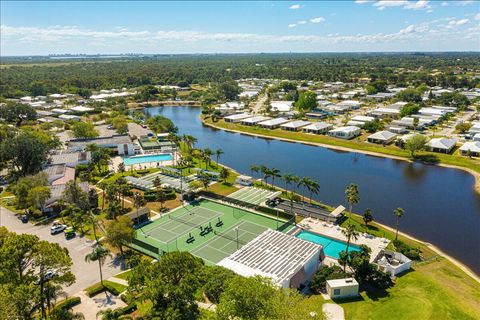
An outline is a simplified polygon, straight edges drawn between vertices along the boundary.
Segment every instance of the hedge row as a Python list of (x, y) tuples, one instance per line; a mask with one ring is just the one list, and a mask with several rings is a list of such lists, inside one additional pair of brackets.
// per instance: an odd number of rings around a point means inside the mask
[(75, 306), (81, 303), (81, 298), (79, 297), (70, 297), (72, 298), (68, 298), (55, 305), (55, 309), (59, 309), (63, 308), (66, 309), (70, 309)]
[[(176, 194), (174, 189), (166, 188), (162, 190), (165, 194), (166, 201), (167, 200), (172, 200), (176, 198)], [(144, 194), (144, 199), (147, 201), (156, 201), (157, 199), (157, 195), (156, 191), (146, 191)]]
[(104, 280), (103, 283), (104, 281), (103, 287), (101, 283), (97, 283), (85, 289), (86, 292), (89, 297), (92, 297), (106, 290), (110, 292), (112, 294), (116, 296), (118, 296), (121, 292), (114, 284), (109, 282), (109, 281)]

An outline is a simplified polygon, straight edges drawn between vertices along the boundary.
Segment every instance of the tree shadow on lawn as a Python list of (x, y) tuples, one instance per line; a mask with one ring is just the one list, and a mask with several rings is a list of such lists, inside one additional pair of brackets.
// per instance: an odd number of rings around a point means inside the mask
[(416, 161), (418, 161), (422, 162), (426, 164), (438, 164), (440, 160), (439, 159), (436, 155), (430, 154), (427, 154), (423, 155), (415, 155), (413, 159)]
[(119, 255), (116, 255), (112, 260), (110, 264), (112, 266), (116, 267), (120, 267), (121, 270), (126, 270), (126, 265), (124, 257)]
[(364, 285), (365, 294), (372, 300), (375, 301), (377, 301), (382, 298), (388, 297), (390, 294), (387, 290), (387, 289), (375, 287), (370, 285)]
[(338, 298), (332, 298), (332, 302), (333, 301), (337, 304), (341, 305), (342, 304), (356, 302), (364, 301), (365, 299), (360, 295), (354, 297)]

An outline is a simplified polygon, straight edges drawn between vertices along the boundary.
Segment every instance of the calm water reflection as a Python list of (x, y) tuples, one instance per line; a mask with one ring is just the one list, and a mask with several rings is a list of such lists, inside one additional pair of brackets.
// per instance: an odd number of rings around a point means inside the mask
[(290, 173), (300, 176), (310, 176), (320, 183), (321, 189), (317, 199), (332, 205), (345, 204), (344, 195), (345, 187), (352, 182), (359, 185), (361, 201), (353, 210), (361, 212), (368, 208), (372, 208), (376, 220), (394, 227), (395, 219), (392, 212), (397, 207), (403, 207), (406, 212), (400, 223), (400, 229), (414, 236), (436, 245), (480, 274), (480, 197), (473, 192), (474, 177), (464, 171), (363, 155), (358, 153), (354, 153), (254, 137), (212, 129), (202, 125), (199, 119), (200, 109), (192, 107), (157, 107), (145, 110), (151, 115), (160, 114), (173, 120), (178, 127), (180, 134), (190, 134), (198, 139), (198, 147), (207, 147), (213, 150), (220, 148), (225, 152), (220, 161), (244, 174), (251, 174), (249, 167), (253, 164), (278, 168), (283, 173)]

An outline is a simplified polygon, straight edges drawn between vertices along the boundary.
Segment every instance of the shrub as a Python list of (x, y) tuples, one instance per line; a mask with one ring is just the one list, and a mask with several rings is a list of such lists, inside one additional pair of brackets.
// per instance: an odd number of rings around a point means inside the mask
[(326, 290), (326, 282), (327, 280), (344, 278), (350, 276), (346, 273), (344, 273), (342, 269), (338, 266), (331, 266), (333, 267), (326, 266), (322, 266), (314, 275), (310, 283), (309, 282), (309, 287), (312, 293), (318, 294)]
[(70, 309), (75, 306), (81, 303), (81, 298), (79, 297), (71, 297), (73, 298), (68, 298), (62, 301), (55, 305), (55, 309), (59, 309), (62, 308), (66, 309)]
[(407, 257), (412, 260), (419, 260), (421, 259), (420, 255), (420, 251), (418, 248), (414, 248), (409, 246), (403, 242), (399, 240), (395, 240), (394, 239), (393, 244), (395, 247), (396, 251), (397, 251), (403, 254)]
[(102, 283), (98, 283), (91, 286), (86, 289), (85, 290), (88, 297), (92, 297), (102, 292), (107, 289), (105, 287), (100, 284)]

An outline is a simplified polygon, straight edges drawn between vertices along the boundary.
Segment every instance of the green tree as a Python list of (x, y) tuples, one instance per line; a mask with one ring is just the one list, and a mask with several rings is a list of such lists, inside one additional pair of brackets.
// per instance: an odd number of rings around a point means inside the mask
[(349, 205), (349, 210), (350, 214), (349, 217), (351, 218), (352, 211), (353, 209), (353, 205), (355, 205), (359, 203), (360, 199), (358, 187), (357, 185), (352, 183), (347, 187), (345, 192), (346, 200)]
[(161, 133), (170, 132), (175, 133), (179, 130), (177, 128), (170, 119), (164, 117), (159, 115), (155, 116), (147, 119), (146, 123), (153, 132), (157, 133)]
[(300, 93), (298, 100), (295, 103), (295, 108), (300, 111), (308, 112), (317, 107), (317, 102), (316, 97), (317, 97), (315, 93), (310, 91)]
[(421, 94), (418, 90), (414, 89), (405, 89), (397, 94), (397, 98), (401, 101), (418, 103), (422, 102), (422, 98)]
[(230, 270), (220, 266), (203, 266), (199, 273), (198, 279), (202, 288), (202, 290), (208, 299), (212, 302), (216, 304), (220, 302), (220, 298), (223, 293), (225, 289), (226, 283), (232, 278), (237, 276), (234, 272)]
[(399, 207), (394, 210), (394, 214), (396, 218), (396, 230), (395, 239), (396, 241), (398, 237), (399, 225), (400, 220), (403, 216), (405, 212), (404, 209), (403, 209)]
[(205, 173), (201, 173), (199, 177), (199, 180), (202, 184), (205, 190), (207, 190), (209, 185), (211, 181), (211, 176)]
[(314, 180), (308, 178), (306, 186), (307, 190), (310, 192), (309, 201), (311, 205), (312, 201), (312, 197), (314, 193), (316, 195), (318, 194), (320, 190), (320, 186), (318, 182)]
[(424, 135), (416, 134), (411, 137), (405, 142), (405, 149), (409, 151), (412, 158), (414, 158), (416, 152), (420, 151), (425, 149), (427, 143), (427, 139)]
[(366, 209), (363, 215), (363, 220), (365, 224), (365, 226), (369, 226), (367, 225), (374, 220), (373, 214), (371, 209)]
[(221, 81), (217, 86), (217, 93), (221, 100), (232, 101), (237, 99), (240, 92), (240, 88), (237, 83), (238, 82), (232, 81)]
[(28, 105), (17, 103), (8, 103), (4, 105), (0, 105), (0, 118), (3, 118), (6, 122), (15, 124), (20, 127), (23, 121), (31, 121), (36, 120), (37, 114), (34, 108)]
[(77, 121), (72, 125), (71, 129), (74, 137), (77, 138), (94, 138), (99, 136), (99, 134), (98, 130), (96, 130), (94, 125), (89, 122)]
[(227, 168), (223, 167), (222, 167), (220, 171), (220, 176), (219, 174), (220, 179), (222, 179), (225, 183), (230, 175), (230, 171)]
[(29, 190), (27, 198), (27, 202), (30, 206), (43, 212), (46, 201), (51, 197), (51, 192), (49, 187), (45, 186), (38, 186)]
[(400, 115), (401, 117), (405, 117), (410, 115), (418, 113), (418, 112), (421, 108), (420, 104), (408, 103), (400, 109)]
[(222, 154), (224, 154), (224, 151), (221, 149), (218, 149), (215, 151), (216, 161), (217, 168), (219, 164), (219, 160)]
[(82, 188), (75, 180), (71, 180), (73, 181), (69, 181), (65, 184), (65, 188), (62, 196), (65, 203), (73, 205), (83, 210), (87, 210), (91, 207), (88, 198), (88, 193), (82, 189)]
[[(349, 224), (341, 231), (343, 235), (347, 238), (347, 241), (346, 250), (345, 250), (347, 257), (348, 255), (350, 243), (352, 239), (357, 240), (359, 235), (359, 234), (356, 229), (355, 225), (351, 224)], [(346, 272), (346, 270), (347, 260), (346, 260), (343, 267), (344, 267), (344, 272)]]
[(284, 182), (285, 186), (285, 191), (288, 192), (288, 187), (293, 181), (293, 177), (292, 175), (287, 173), (288, 174), (283, 174), (281, 178)]
[(324, 265), (317, 270), (309, 284), (310, 291), (315, 294), (320, 294), (326, 292), (326, 280), (340, 279), (348, 277), (349, 275), (343, 271), (340, 267), (336, 265), (330, 266)]
[(467, 132), (472, 126), (472, 124), (465, 122), (460, 122), (462, 123), (458, 123), (455, 127), (455, 129), (459, 132), (463, 134)]
[(108, 257), (111, 257), (111, 254), (108, 249), (104, 248), (103, 246), (97, 245), (92, 251), (85, 256), (85, 261), (88, 262), (93, 262), (97, 261), (99, 266), (100, 282), (103, 287), (103, 276), (102, 267)]
[(121, 256), (124, 256), (123, 246), (127, 245), (132, 242), (135, 237), (136, 232), (133, 228), (133, 224), (131, 219), (126, 216), (121, 216), (117, 219), (112, 221), (107, 222), (106, 227), (106, 240), (110, 245), (119, 249)]

